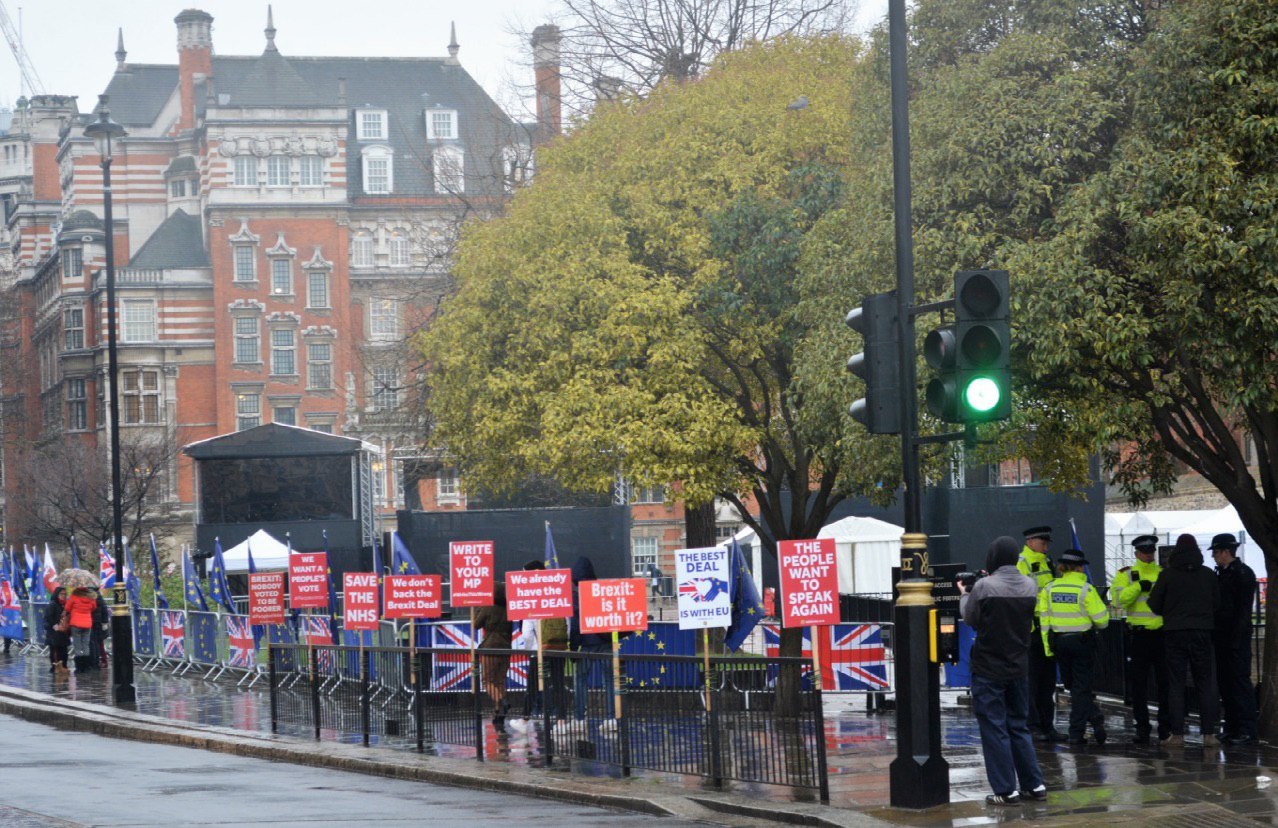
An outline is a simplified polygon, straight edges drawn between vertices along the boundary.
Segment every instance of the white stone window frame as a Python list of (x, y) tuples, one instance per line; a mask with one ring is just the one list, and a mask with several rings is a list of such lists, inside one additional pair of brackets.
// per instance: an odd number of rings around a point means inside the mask
[[(261, 313), (247, 312), (232, 313), (232, 364), (239, 366), (261, 366), (262, 362), (261, 349)], [(240, 344), (241, 340), (245, 341), (252, 340), (255, 344), (253, 348), (253, 358), (249, 360), (242, 360)], [(241, 332), (239, 324), (240, 320), (250, 320), (255, 324), (252, 333)]]
[(461, 497), (460, 475), (455, 468), (441, 470), (436, 478), (436, 500), (438, 504), (445, 505), (460, 504)]
[(376, 255), (376, 238), (371, 231), (364, 230), (357, 232), (352, 236), (350, 256), (352, 268), (361, 269), (370, 269), (375, 267)]
[(61, 274), (64, 281), (80, 281), (83, 277), (83, 248), (77, 245), (62, 248), (61, 255)]
[(298, 162), (298, 186), (306, 188), (324, 186), (324, 177), (325, 167), (323, 155), (301, 155)]
[(397, 410), (402, 401), (400, 397), (402, 379), (400, 370), (395, 366), (373, 366), (369, 372), (369, 378), (367, 410), (372, 413), (377, 413)]
[(292, 160), (288, 155), (277, 153), (266, 157), (266, 169), (267, 173), (266, 186), (272, 188), (290, 188), (292, 184)]
[[(297, 262), (296, 249), (289, 247), (285, 241), (282, 231), (277, 234), (277, 242), (269, 249), (265, 251), (269, 264), (268, 279), (269, 277), (268, 289), (271, 297), (278, 299), (293, 299), (296, 294), (296, 276)], [(276, 282), (277, 262), (286, 262), (288, 270), (288, 284), (281, 290)]]
[(632, 571), (636, 577), (649, 577), (649, 566), (658, 564), (660, 549), (660, 539), (654, 536), (644, 536), (640, 535), (631, 537), (631, 551)]
[(77, 306), (66, 306), (62, 308), (64, 343), (64, 350), (69, 351), (81, 350), (86, 347), (85, 332), (85, 311), (83, 307)]
[[(156, 342), (159, 338), (157, 304), (154, 299), (121, 299), (119, 313), (120, 329), (120, 342), (128, 344), (147, 344)], [(147, 309), (144, 313), (145, 318), (137, 317), (130, 319), (130, 310)], [(144, 335), (149, 331), (149, 336)]]
[[(333, 370), (335, 351), (335, 342), (332, 336), (308, 336), (304, 331), (303, 336), (307, 362), (306, 375), (307, 390), (322, 391), (334, 391)], [(327, 366), (327, 384), (315, 384), (315, 373), (311, 367), (322, 365)], [(325, 346), (328, 350), (327, 359), (313, 359), (313, 346)]]
[[(363, 193), (367, 195), (386, 195), (394, 192), (394, 151), (390, 146), (383, 144), (376, 144), (364, 148), (361, 152), (361, 183)], [(372, 171), (374, 164), (385, 163), (385, 185), (384, 189), (374, 187)]]
[[(232, 260), (232, 279), (234, 284), (245, 286), (255, 286), (258, 280), (257, 263), (257, 250), (261, 237), (252, 233), (247, 226), (247, 219), (241, 219), (241, 228), (233, 235), (227, 238), (231, 246)], [(247, 276), (243, 275), (239, 269), (240, 253), (241, 249), (247, 249), (249, 253), (248, 261), (251, 266), (251, 271)]]
[(236, 155), (232, 160), (231, 179), (230, 183), (232, 187), (241, 188), (256, 188), (260, 185), (261, 173), (259, 166), (259, 159), (254, 154)]
[(391, 342), (399, 340), (399, 303), (397, 299), (384, 297), (374, 297), (368, 301), (368, 337), (370, 341), (379, 342)]
[(388, 240), (389, 260), (389, 266), (397, 268), (405, 268), (411, 266), (412, 258), (412, 243), (406, 232), (402, 230), (395, 230)]
[(355, 116), (357, 141), (389, 141), (389, 124), (387, 110), (377, 109), (358, 109)]
[(433, 149), (431, 157), (431, 163), (434, 189), (437, 194), (451, 195), (465, 193), (465, 153), (460, 147), (450, 146), (444, 146)]
[[(458, 114), (457, 110), (429, 109), (425, 111), (425, 123), (428, 140), (457, 140), (459, 136), (459, 127)], [(447, 124), (436, 123), (447, 118)]]

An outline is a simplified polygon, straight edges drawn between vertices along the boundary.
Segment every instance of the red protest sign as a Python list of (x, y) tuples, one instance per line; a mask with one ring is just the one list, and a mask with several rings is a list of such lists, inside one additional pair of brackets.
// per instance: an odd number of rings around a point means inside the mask
[(348, 630), (377, 630), (379, 617), (377, 574), (348, 572), (343, 576), (343, 627)]
[(385, 595), (385, 606), (384, 617), (388, 619), (409, 618), (439, 618), (442, 614), (442, 602), (441, 579), (438, 575), (419, 574), (387, 576), (384, 581)]
[(328, 608), (327, 581), (327, 554), (322, 552), (317, 553), (293, 553), (289, 555), (289, 604), (292, 609), (319, 608)]
[(647, 593), (644, 578), (622, 578), (584, 581), (579, 584), (581, 633), (600, 633), (647, 630)]
[(490, 541), (467, 541), (463, 542), (450, 542), (451, 607), (489, 606), (493, 604), (494, 580), (494, 543)]
[(840, 622), (835, 539), (828, 538), (816, 540), (779, 541), (778, 546), (782, 600), (782, 619), (784, 627), (797, 627), (836, 624)]
[(270, 624), (282, 624), (285, 620), (285, 589), (283, 572), (271, 572), (269, 573), (252, 573), (248, 575), (249, 609), (250, 623), (255, 625)]
[(573, 614), (572, 585), (570, 569), (507, 571), (506, 576), (507, 614), (510, 621), (539, 620), (553, 618), (570, 618)]

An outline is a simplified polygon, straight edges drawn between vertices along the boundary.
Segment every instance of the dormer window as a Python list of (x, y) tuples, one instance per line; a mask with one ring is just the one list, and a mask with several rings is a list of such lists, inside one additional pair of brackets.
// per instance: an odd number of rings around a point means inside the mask
[(432, 154), (432, 168), (436, 193), (445, 194), (459, 194), (464, 192), (464, 154), (460, 149), (450, 146), (436, 148)]
[(453, 110), (427, 110), (426, 119), (427, 139), (432, 140), (456, 140), (458, 136), (457, 121), (457, 112)]
[(388, 138), (387, 119), (387, 112), (383, 110), (359, 110), (356, 114), (357, 139), (361, 141), (383, 141)]
[(363, 180), (363, 191), (367, 194), (387, 194), (393, 191), (393, 160), (392, 151), (386, 146), (374, 146), (364, 150), (362, 156)]

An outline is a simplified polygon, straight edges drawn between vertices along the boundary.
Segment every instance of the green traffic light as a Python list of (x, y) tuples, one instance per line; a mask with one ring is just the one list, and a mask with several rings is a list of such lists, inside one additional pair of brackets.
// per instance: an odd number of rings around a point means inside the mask
[(965, 404), (974, 411), (981, 413), (990, 411), (998, 405), (1001, 399), (1001, 389), (996, 381), (988, 377), (977, 377), (967, 384), (963, 394)]

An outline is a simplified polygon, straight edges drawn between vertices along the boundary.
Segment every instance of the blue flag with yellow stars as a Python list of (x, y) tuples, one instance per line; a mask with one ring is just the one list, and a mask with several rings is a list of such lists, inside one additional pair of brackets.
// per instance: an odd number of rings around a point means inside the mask
[(338, 603), (333, 572), (331, 565), (331, 557), (326, 530), (322, 531), (327, 564), (326, 567), (328, 598), (329, 628), (332, 645), (339, 645), (339, 622), (341, 618), (341, 609)]
[(186, 602), (198, 611), (207, 612), (208, 606), (197, 574), (188, 552), (184, 548), (183, 553), (183, 571), (184, 593)]
[(193, 613), (188, 614), (185, 632), (191, 643), (192, 660), (198, 663), (209, 665), (218, 664), (217, 641), (217, 616), (209, 613)]
[(140, 607), (141, 602), (140, 591), (140, 580), (136, 574), (129, 549), (126, 546), (124, 550), (125, 564), (125, 568), (123, 573), (127, 594), (131, 605), (136, 608)]
[(229, 613), (234, 613), (235, 610), (226, 573), (222, 547), (220, 543), (220, 538), (215, 538), (212, 568), (209, 576), (210, 598)]
[(153, 576), (153, 584), (156, 606), (160, 609), (169, 609), (168, 601), (162, 589), (161, 576), (157, 550), (154, 535), (150, 534), (150, 551)]
[(730, 549), (730, 562), (729, 566), (731, 606), (730, 624), (725, 632), (725, 644), (730, 651), (738, 651), (754, 628), (764, 617), (763, 607), (753, 578), (746, 564), (745, 556), (734, 537)]
[(411, 553), (397, 532), (392, 532), (393, 545), (392, 562), (392, 572), (396, 575), (413, 575), (422, 574)]
[(545, 521), (545, 550), (544, 561), (546, 569), (556, 569), (560, 568), (551, 528), (550, 521)]
[(29, 600), (29, 595), (27, 587), (27, 579), (23, 570), (17, 560), (16, 555), (12, 547), (8, 550), (9, 562), (9, 569), (12, 579), (13, 586), (20, 600)]

